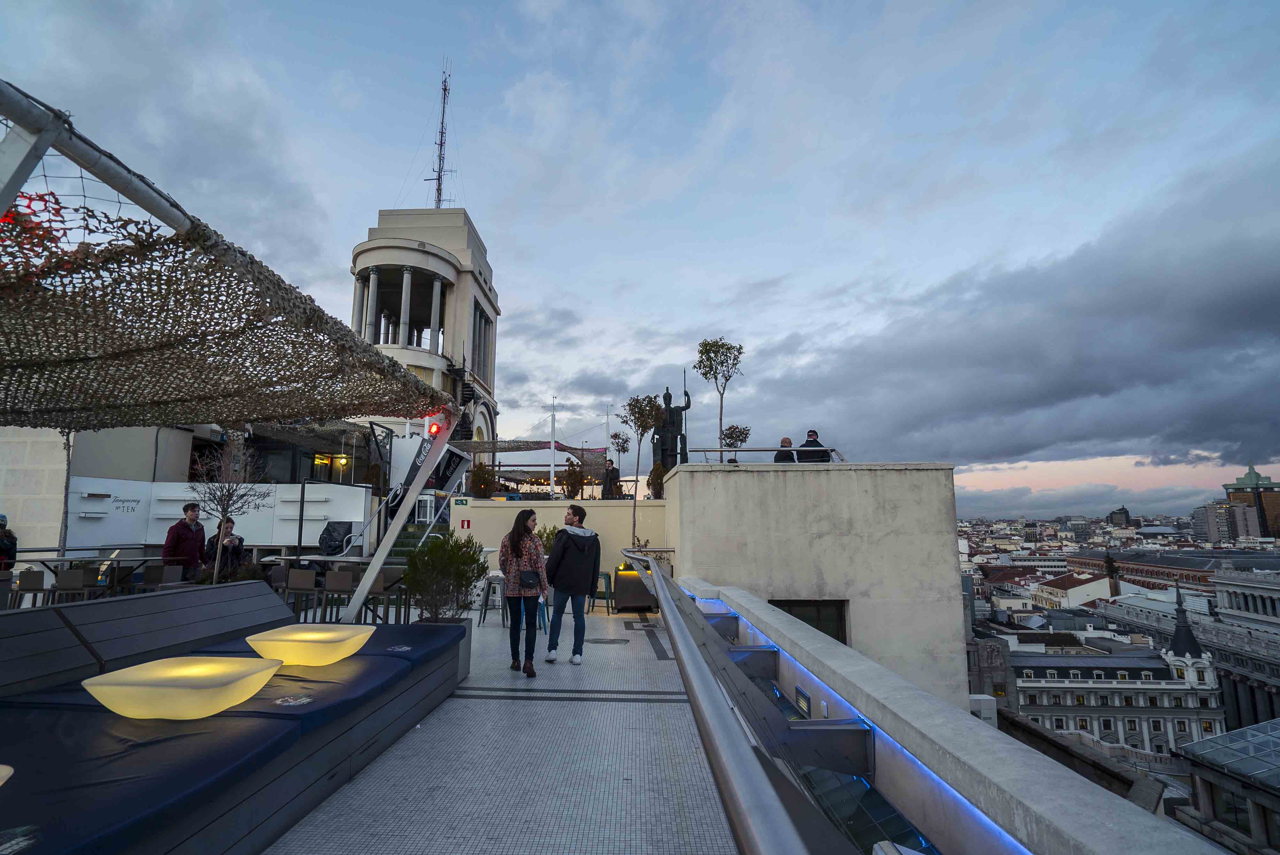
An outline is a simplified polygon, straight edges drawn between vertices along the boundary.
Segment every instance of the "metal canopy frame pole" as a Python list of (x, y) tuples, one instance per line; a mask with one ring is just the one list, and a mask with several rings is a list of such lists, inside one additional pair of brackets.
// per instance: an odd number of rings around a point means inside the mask
[(113, 155), (99, 147), (77, 131), (65, 114), (52, 110), (4, 80), (0, 80), (0, 113), (31, 134), (39, 135), (52, 131), (51, 146), (70, 160), (165, 224), (182, 234), (193, 225), (193, 219), (170, 197), (141, 175), (128, 168)]
[(730, 825), (740, 849), (746, 855), (792, 855), (809, 851), (758, 759), (744, 729), (711, 670), (696, 649), (696, 643), (681, 617), (662, 576), (653, 559), (633, 550), (624, 549), (621, 554), (639, 569), (644, 566), (650, 575), (671, 644), (689, 697), (696, 724)]

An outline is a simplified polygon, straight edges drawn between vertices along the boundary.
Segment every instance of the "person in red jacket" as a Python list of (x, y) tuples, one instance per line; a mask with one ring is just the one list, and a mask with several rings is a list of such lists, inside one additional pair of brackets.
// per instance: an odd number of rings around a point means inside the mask
[(200, 508), (198, 503), (190, 502), (183, 506), (184, 517), (169, 528), (162, 551), (162, 558), (166, 564), (182, 564), (184, 568), (183, 580), (194, 580), (202, 566), (202, 556), (205, 543), (204, 529), (199, 520)]

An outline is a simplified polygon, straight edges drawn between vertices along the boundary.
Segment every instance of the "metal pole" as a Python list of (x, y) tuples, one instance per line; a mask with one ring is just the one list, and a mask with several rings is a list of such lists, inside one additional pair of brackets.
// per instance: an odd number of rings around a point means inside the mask
[(556, 414), (555, 407), (556, 398), (554, 395), (552, 399), (551, 416), (551, 445), (550, 449), (551, 453), (549, 468), (549, 499), (554, 495), (556, 486), (555, 481), (556, 437), (556, 425), (555, 418)]
[(741, 851), (750, 855), (792, 855), (809, 851), (760, 763), (735, 712), (726, 699), (724, 691), (697, 649), (696, 643), (679, 614), (667, 585), (674, 585), (648, 556), (624, 549), (621, 553), (639, 570), (644, 565), (652, 579), (654, 591), (687, 692), (698, 729), (731, 828)]
[(40, 134), (52, 125), (57, 131), (52, 147), (99, 180), (116, 190), (160, 221), (181, 233), (187, 231), (193, 224), (192, 218), (170, 197), (158, 189), (146, 178), (130, 169), (108, 152), (100, 148), (78, 132), (67, 118), (38, 103), (30, 96), (5, 81), (0, 80), (0, 112), (29, 132)]
[(309, 480), (304, 478), (301, 482), (300, 487), (297, 534), (296, 555), (300, 557), (302, 553), (303, 527), (304, 517), (306, 485)]

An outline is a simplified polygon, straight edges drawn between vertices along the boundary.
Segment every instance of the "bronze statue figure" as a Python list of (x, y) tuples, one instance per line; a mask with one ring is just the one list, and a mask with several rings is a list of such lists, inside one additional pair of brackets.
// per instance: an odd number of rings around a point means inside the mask
[(684, 406), (672, 406), (672, 394), (668, 386), (663, 395), (664, 420), (662, 425), (655, 430), (652, 438), (653, 458), (654, 462), (660, 462), (668, 472), (679, 463), (688, 463), (687, 438), (685, 434), (684, 413), (691, 407), (691, 399), (687, 391), (684, 392)]

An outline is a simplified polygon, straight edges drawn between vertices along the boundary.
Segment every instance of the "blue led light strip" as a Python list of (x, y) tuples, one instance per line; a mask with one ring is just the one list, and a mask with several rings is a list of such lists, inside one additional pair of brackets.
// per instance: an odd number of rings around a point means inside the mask
[[(1012, 855), (1033, 855), (1030, 851), (984, 813), (874, 722), (826, 684), (793, 656), (721, 600), (710, 598), (700, 598), (689, 594), (697, 603), (717, 606), (719, 611), (736, 617), (755, 637), (777, 648), (780, 656), (815, 685), (821, 687), (824, 695), (838, 699), (847, 709), (848, 715), (830, 717), (857, 717), (866, 721), (873, 731), (877, 750), (887, 749), (906, 761), (923, 780), (924, 784), (936, 792), (967, 814), (975, 825), (990, 837), (971, 850)], [(895, 803), (896, 808), (919, 828), (920, 823)]]

